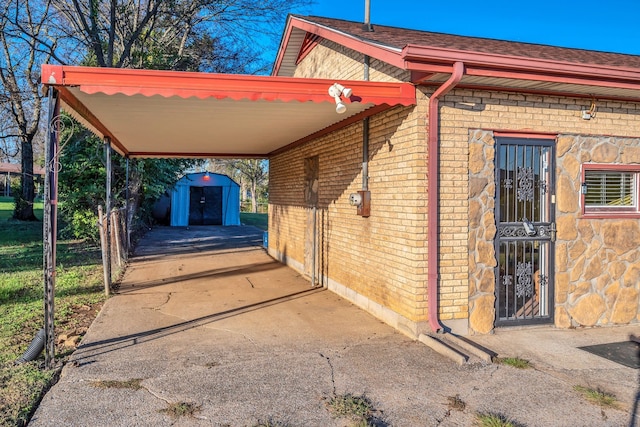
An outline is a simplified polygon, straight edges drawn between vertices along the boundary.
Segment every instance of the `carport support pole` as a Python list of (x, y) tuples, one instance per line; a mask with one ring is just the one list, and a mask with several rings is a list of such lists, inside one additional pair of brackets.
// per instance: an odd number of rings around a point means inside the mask
[(317, 241), (317, 207), (314, 205), (312, 209), (313, 219), (312, 223), (313, 235), (313, 239), (312, 246), (313, 244), (312, 255), (312, 265), (311, 282), (311, 286), (314, 287), (316, 286), (316, 263)]
[(48, 87), (48, 110), (47, 139), (45, 145), (44, 206), (43, 221), (43, 265), (44, 287), (44, 319), (45, 341), (45, 367), (49, 369), (55, 368), (55, 341), (54, 318), (56, 250), (57, 210), (57, 195), (58, 149), (59, 103), (58, 92), (52, 87)]
[(111, 142), (109, 137), (105, 137), (104, 142), (104, 146), (106, 162), (106, 184), (105, 213), (106, 217), (105, 222), (106, 222), (105, 233), (105, 260), (104, 267), (105, 269), (106, 289), (111, 290), (111, 215), (112, 205), (111, 201), (112, 185), (112, 155)]
[(130, 244), (130, 235), (129, 212), (129, 204), (130, 192), (129, 185), (130, 163), (130, 159), (127, 155), (126, 159), (125, 186), (125, 221), (126, 238), (125, 259), (128, 260)]

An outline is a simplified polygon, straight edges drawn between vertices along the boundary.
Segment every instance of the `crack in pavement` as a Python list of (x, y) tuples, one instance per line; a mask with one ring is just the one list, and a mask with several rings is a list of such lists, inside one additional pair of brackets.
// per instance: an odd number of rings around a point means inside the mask
[[(161, 307), (162, 307), (169, 303), (173, 294), (173, 292), (169, 292), (167, 295), (167, 299), (161, 304), (155, 307), (152, 308), (155, 310), (160, 311)], [(167, 313), (162, 313), (165, 314)]]
[(325, 354), (319, 353), (320, 356), (326, 360), (330, 369), (332, 386), (334, 396), (336, 395), (336, 391), (335, 376), (334, 368), (331, 361), (330, 357), (323, 355)]

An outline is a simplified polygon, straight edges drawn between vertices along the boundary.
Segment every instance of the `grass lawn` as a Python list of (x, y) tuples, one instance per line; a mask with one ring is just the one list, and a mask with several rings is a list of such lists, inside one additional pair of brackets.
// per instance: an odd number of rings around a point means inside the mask
[[(22, 355), (39, 329), (43, 327), (43, 317), (42, 222), (22, 222), (11, 219), (14, 201), (10, 198), (0, 198), (0, 426), (23, 426), (44, 392), (55, 379), (56, 371), (42, 370), (43, 354), (38, 360), (14, 366), (14, 361)], [(82, 336), (95, 316), (105, 298), (103, 293), (101, 260), (99, 248), (81, 241), (58, 241), (55, 311), (55, 321), (56, 335)], [(56, 347), (56, 360), (62, 360), (74, 350), (61, 344)], [(42, 218), (42, 206), (36, 206), (36, 217)]]
[(268, 229), (268, 214), (264, 213), (249, 213), (241, 212), (240, 217), (241, 224), (246, 225), (250, 225), (255, 226), (265, 231), (269, 230)]

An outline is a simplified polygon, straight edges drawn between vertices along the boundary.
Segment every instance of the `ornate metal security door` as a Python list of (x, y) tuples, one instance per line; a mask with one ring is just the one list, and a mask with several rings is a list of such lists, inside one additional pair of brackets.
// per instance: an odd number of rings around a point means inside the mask
[(497, 261), (496, 274), (496, 326), (523, 324), (545, 323), (553, 321), (553, 243), (555, 239), (554, 209), (555, 205), (554, 184), (554, 140), (503, 138), (498, 137), (496, 157), (496, 213), (497, 227), (496, 250)]

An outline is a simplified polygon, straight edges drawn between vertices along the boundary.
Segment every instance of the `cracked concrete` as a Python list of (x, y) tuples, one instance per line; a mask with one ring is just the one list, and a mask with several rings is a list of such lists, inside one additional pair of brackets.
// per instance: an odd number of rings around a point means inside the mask
[[(498, 412), (526, 426), (629, 426), (639, 372), (571, 347), (577, 342), (607, 342), (629, 335), (632, 327), (571, 331), (542, 329), (502, 332), (483, 338), (482, 344), (503, 356), (518, 356), (531, 359), (536, 369), (518, 370), (507, 366), (484, 364), (458, 366), (417, 341), (413, 341), (327, 290), (313, 289), (299, 274), (270, 259), (260, 247), (262, 232), (249, 228), (202, 227), (189, 230), (162, 228), (154, 230), (142, 240), (118, 294), (108, 300), (62, 374), (59, 382), (47, 393), (32, 420), (30, 426), (253, 426), (266, 421), (288, 426), (344, 427), (348, 421), (334, 418), (326, 407), (327, 398), (348, 393), (366, 396), (374, 406), (377, 426), (473, 426), (476, 412)], [(621, 409), (602, 409), (583, 400), (572, 388), (577, 383), (602, 387), (620, 395)], [(187, 402), (201, 408), (195, 417), (174, 419), (162, 411), (171, 403)], [(95, 387), (92, 381), (142, 379), (143, 390)], [(463, 411), (451, 407), (449, 398), (457, 396), (465, 404)], [(197, 239), (197, 248), (190, 247), (190, 238)]]

